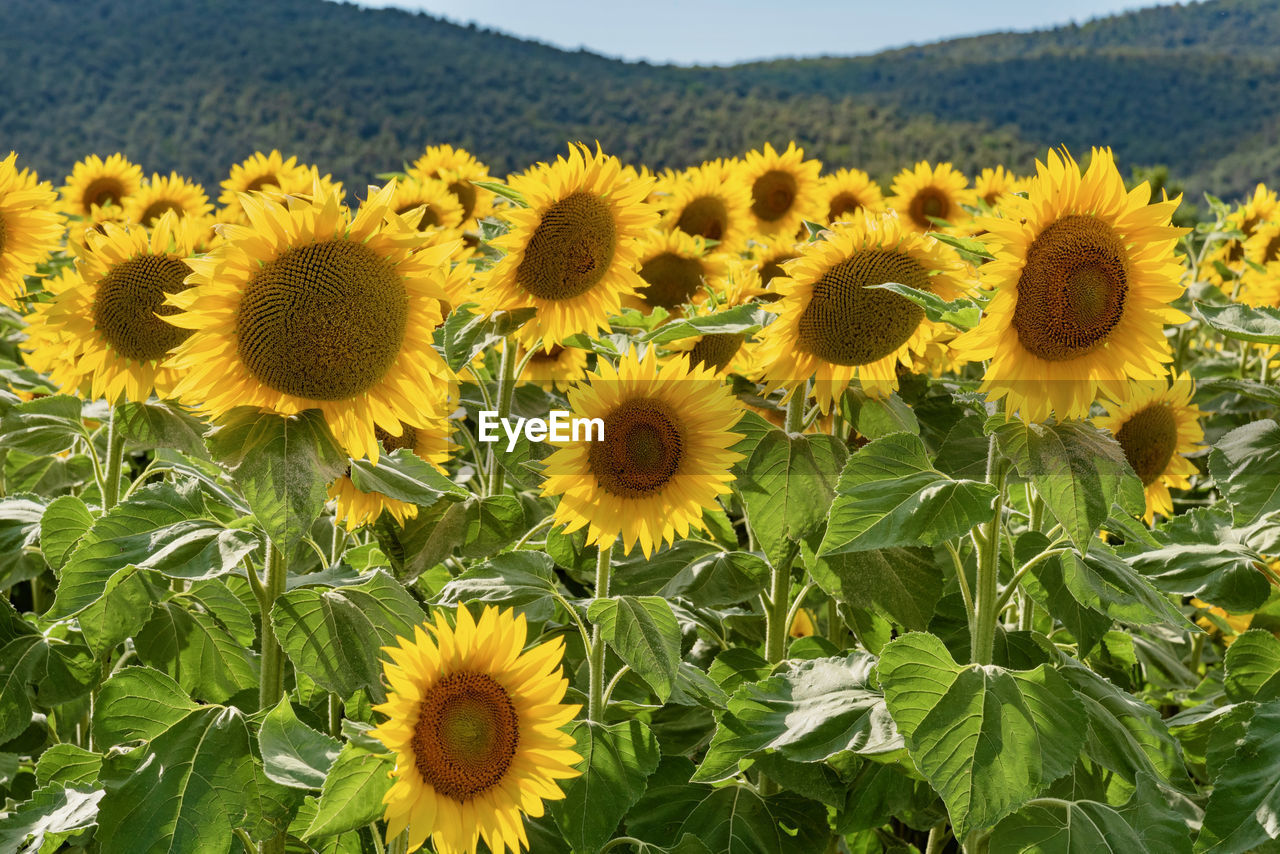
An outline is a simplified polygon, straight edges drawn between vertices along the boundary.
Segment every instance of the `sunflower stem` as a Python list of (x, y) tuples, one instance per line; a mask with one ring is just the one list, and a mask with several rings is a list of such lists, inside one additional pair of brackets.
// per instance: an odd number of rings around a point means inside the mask
[(277, 597), (284, 592), (287, 573), (287, 562), (280, 550), (273, 545), (269, 545), (266, 551), (264, 574), (263, 596), (260, 600), (260, 611), (262, 638), (262, 649), (260, 687), (260, 708), (266, 710), (276, 705), (283, 694), (283, 653), (274, 633), (271, 622), (271, 611)]
[(343, 703), (340, 697), (336, 694), (330, 693), (328, 697), (328, 730), (331, 737), (338, 738), (341, 734), (341, 725), (343, 717)]
[(786, 555), (772, 569), (771, 583), (766, 620), (766, 660), (772, 665), (784, 660), (786, 649), (786, 640), (789, 628), (791, 567), (799, 549), (798, 544), (791, 544)]
[(117, 410), (113, 408), (108, 423), (107, 454), (107, 467), (102, 490), (102, 506), (105, 511), (110, 509), (118, 503), (124, 451), (125, 437), (119, 430), (117, 424)]
[[(516, 364), (514, 343), (508, 338), (504, 343), (500, 363), (497, 397), (498, 417), (500, 422), (505, 421), (510, 415), (515, 388)], [(503, 487), (503, 471), (495, 456), (494, 444), (490, 444), (486, 461), (489, 477), (487, 493), (491, 495), (501, 494)]]
[(408, 828), (405, 828), (402, 832), (393, 839), (389, 840), (386, 849), (386, 854), (407, 854), (409, 847), (409, 843)]
[(794, 390), (787, 404), (785, 428), (788, 433), (802, 433), (804, 428), (805, 406), (807, 399), (807, 382), (800, 387)]
[(1007, 462), (1000, 456), (994, 434), (989, 441), (986, 481), (998, 489), (992, 517), (978, 543), (977, 580), (974, 592), (975, 606), (973, 629), (971, 633), (971, 661), (978, 664), (990, 664), (993, 656), (995, 630), (1001, 605), (998, 587), (998, 572), (1001, 547), (1001, 526), (1006, 498)]
[[(588, 663), (589, 673), (588, 719), (595, 722), (603, 722), (605, 706), (604, 677), (605, 652), (606, 646), (600, 625), (596, 624), (592, 631), (592, 641)], [(597, 601), (608, 597), (611, 577), (611, 562), (613, 549), (612, 545), (599, 547), (596, 574), (595, 597)]]

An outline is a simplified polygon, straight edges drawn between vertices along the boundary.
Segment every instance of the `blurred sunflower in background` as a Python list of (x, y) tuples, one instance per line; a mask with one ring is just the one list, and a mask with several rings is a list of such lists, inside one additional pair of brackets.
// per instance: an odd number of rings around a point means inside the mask
[(736, 162), (718, 159), (689, 169), (671, 181), (669, 198), (664, 202), (665, 212), (661, 227), (669, 231), (679, 231), (690, 236), (718, 242), (717, 250), (729, 252), (737, 251), (744, 245), (752, 226), (751, 195), (747, 187), (733, 178)]
[(91, 155), (76, 163), (60, 192), (65, 213), (94, 222), (110, 219), (118, 219), (122, 216), (124, 203), (141, 188), (143, 177), (142, 169), (128, 160), (119, 152), (104, 159), (96, 155)]
[(1173, 510), (1170, 489), (1189, 489), (1189, 476), (1196, 473), (1196, 467), (1185, 456), (1198, 451), (1205, 438), (1200, 424), (1201, 410), (1191, 402), (1195, 384), (1188, 374), (1174, 377), (1171, 383), (1163, 380), (1126, 383), (1121, 399), (1105, 403), (1106, 415), (1095, 419), (1097, 426), (1112, 433), (1120, 444), (1128, 461), (1144, 486), (1146, 505), (1144, 520), (1151, 525), (1155, 513), (1172, 518)]
[(975, 202), (980, 201), (988, 207), (993, 209), (998, 206), (1004, 197), (1020, 191), (1023, 187), (1023, 181), (1002, 165), (985, 168), (974, 178), (972, 191)]
[(951, 300), (966, 289), (963, 267), (952, 250), (935, 240), (905, 227), (895, 216), (856, 213), (851, 221), (836, 224), (825, 238), (805, 245), (799, 258), (788, 265), (786, 276), (775, 280), (773, 288), (782, 298), (765, 307), (779, 317), (761, 332), (758, 354), (770, 389), (784, 387), (790, 392), (812, 378), (814, 396), (825, 413), (855, 378), (872, 396), (884, 396), (897, 388), (897, 365), (910, 364), (909, 353), (929, 340), (924, 309), (902, 296), (873, 286), (895, 282)]
[(563, 640), (559, 637), (527, 648), (527, 625), (524, 615), (488, 606), (476, 621), (465, 606), (458, 606), (455, 625), (450, 627), (443, 610), (435, 610), (435, 620), (383, 649), (390, 659), (383, 665), (388, 699), (373, 709), (389, 718), (371, 731), (396, 757), (392, 786), (384, 797), (388, 843), (408, 829), (409, 851), (417, 850), (430, 838), (434, 850), (443, 854), (475, 854), (481, 840), (492, 854), (518, 853), (529, 845), (523, 816), (541, 817), (544, 801), (564, 798), (557, 781), (580, 776), (574, 738), (562, 731), (581, 707), (561, 703), (569, 684), (562, 674)]
[(126, 221), (152, 228), (164, 213), (171, 212), (180, 217), (203, 218), (209, 216), (214, 209), (202, 187), (175, 172), (167, 176), (154, 175), (126, 200), (124, 207), (124, 217)]
[(822, 177), (820, 184), (821, 207), (825, 210), (824, 222), (829, 225), (850, 218), (852, 214), (860, 210), (871, 213), (883, 211), (884, 200), (881, 188), (866, 172), (858, 169), (841, 169), (833, 173)]
[(638, 250), (639, 274), (644, 281), (635, 301), (635, 307), (645, 311), (660, 307), (676, 315), (682, 305), (703, 301), (706, 295), (706, 283), (723, 275), (727, 258), (723, 253), (710, 251), (703, 238), (690, 236), (681, 231), (652, 230)]
[(430, 234), (434, 240), (458, 238), (465, 218), (463, 207), (446, 183), (438, 179), (407, 176), (396, 181), (393, 202), (393, 211), (402, 216), (416, 214), (408, 219), (417, 231)]
[[(675, 340), (665, 346), (676, 355), (687, 356), (690, 366), (709, 368), (720, 374), (733, 373), (754, 380), (758, 372), (746, 332), (724, 332), (696, 335)], [(742, 259), (734, 259), (728, 263), (725, 275), (712, 283), (714, 298), (695, 304), (688, 316), (693, 319), (747, 304), (764, 293), (757, 268)]]
[(748, 257), (753, 263), (759, 274), (760, 286), (766, 290), (765, 302), (773, 295), (772, 285), (775, 279), (787, 276), (783, 265), (798, 257), (804, 244), (797, 241), (790, 235), (758, 240), (753, 240), (748, 251)]
[(408, 172), (409, 176), (443, 181), (448, 189), (455, 197), (462, 209), (463, 226), (468, 227), (489, 214), (493, 203), (493, 193), (476, 185), (476, 181), (488, 182), (492, 180), (487, 166), (464, 149), (444, 144), (426, 147), (424, 152), (413, 164)]
[(321, 410), (337, 442), (352, 456), (377, 459), (380, 447), (375, 428), (398, 437), (404, 424), (421, 425), (444, 414), (454, 377), (432, 345), (432, 332), (440, 322), (450, 258), (458, 243), (421, 248), (421, 236), (390, 209), (396, 188), (390, 184), (367, 199), (353, 215), (330, 189), (316, 182), (311, 198), (240, 195), (249, 226), (223, 226), (223, 241), (208, 256), (191, 260), (193, 287), (169, 299), (181, 311), (169, 320), (191, 333), (167, 364), (182, 375), (176, 393), (182, 399), (217, 419), (236, 406), (255, 406), (288, 416), (313, 407)]
[(1183, 293), (1182, 268), (1173, 255), (1177, 238), (1186, 231), (1170, 224), (1179, 199), (1152, 203), (1146, 182), (1127, 192), (1110, 151), (1097, 149), (1084, 176), (1070, 154), (1051, 152), (1030, 183), (1027, 198), (1007, 196), (1005, 217), (982, 217), (983, 239), (996, 258), (981, 267), (981, 276), (995, 291), (978, 326), (959, 337), (955, 343), (968, 361), (991, 360), (981, 388), (993, 399), (1007, 399), (1007, 411), (1037, 422), (1054, 413), (1059, 419), (1085, 418), (1100, 388), (1114, 399), (1124, 398), (1128, 381), (1161, 379), (1171, 358), (1163, 326), (1185, 322), (1187, 317), (1169, 305)]
[(523, 347), (517, 350), (517, 359), (521, 361), (527, 360), (520, 379), (539, 385), (545, 391), (566, 390), (574, 383), (584, 378), (587, 372), (589, 352), (583, 349), (555, 344), (550, 349), (538, 348), (530, 355)]
[(702, 512), (717, 507), (717, 497), (730, 492), (731, 466), (742, 456), (729, 449), (742, 437), (730, 431), (743, 413), (728, 387), (708, 368), (689, 368), (686, 359), (674, 359), (660, 366), (652, 348), (642, 357), (628, 351), (616, 368), (603, 359), (588, 379), (568, 392), (574, 418), (601, 419), (604, 437), (562, 444), (544, 462), (546, 475), (541, 494), (559, 497), (554, 520), (569, 533), (586, 527), (588, 543), (605, 548), (620, 539), (625, 554), (638, 544), (647, 557), (662, 543), (688, 536), (690, 529), (702, 529)]
[(759, 233), (793, 236), (798, 232), (804, 220), (817, 218), (822, 215), (819, 189), (821, 162), (815, 159), (805, 160), (803, 150), (791, 142), (781, 155), (767, 142), (761, 149), (749, 152), (738, 166), (738, 180), (749, 190), (751, 198), (751, 212), (755, 221), (755, 228)]
[(545, 350), (573, 334), (609, 330), (608, 318), (620, 312), (623, 298), (634, 296), (646, 285), (636, 271), (641, 242), (659, 217), (644, 201), (651, 185), (643, 180), (622, 181), (620, 161), (597, 150), (594, 155), (583, 145), (570, 146), (569, 155), (513, 178), (510, 185), (528, 201), (528, 208), (513, 208), (505, 214), (512, 228), (491, 244), (507, 253), (483, 278), (478, 298), (485, 312), (535, 307), (535, 316), (521, 329), (521, 340), (529, 344), (541, 337)]
[[(963, 207), (974, 204), (975, 196), (965, 175), (946, 162), (933, 166), (926, 161), (920, 161), (912, 168), (904, 169), (894, 178), (888, 202), (908, 227), (920, 232), (957, 230), (964, 226), (970, 215)], [(935, 220), (945, 221), (948, 226), (939, 225)]]
[(0, 304), (17, 309), (19, 300), (26, 292), (25, 277), (35, 275), (38, 267), (57, 247), (63, 231), (62, 219), (55, 210), (56, 196), (48, 182), (40, 183), (33, 171), (17, 168), (17, 153), (11, 152), (0, 164)]
[[(1229, 213), (1224, 224), (1227, 228), (1241, 233), (1241, 238), (1232, 238), (1218, 242), (1206, 255), (1201, 268), (1203, 277), (1214, 284), (1224, 286), (1232, 278), (1244, 271), (1245, 245), (1254, 235), (1258, 227), (1275, 219), (1280, 213), (1280, 198), (1264, 184), (1258, 183), (1250, 197)], [(1228, 275), (1224, 277), (1219, 265), (1227, 271)]]

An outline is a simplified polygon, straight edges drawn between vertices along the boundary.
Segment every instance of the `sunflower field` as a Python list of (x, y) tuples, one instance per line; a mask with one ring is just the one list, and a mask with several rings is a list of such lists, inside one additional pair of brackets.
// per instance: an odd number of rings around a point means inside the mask
[(0, 741), (0, 852), (437, 854), (797, 854), (1280, 851), (1280, 386), (1280, 198), (1265, 185), (1184, 228), (1173, 220), (1182, 200), (1124, 181), (1110, 150), (1045, 152), (1030, 176), (996, 165), (971, 178), (947, 164), (915, 163), (883, 186), (856, 168), (827, 171), (792, 143), (661, 175), (576, 143), (558, 158), (502, 179), (466, 151), (443, 144), (356, 192), (277, 150), (232, 166), (216, 200), (180, 174), (150, 176), (120, 154), (86, 157), (56, 190), (10, 156), (0, 162)]

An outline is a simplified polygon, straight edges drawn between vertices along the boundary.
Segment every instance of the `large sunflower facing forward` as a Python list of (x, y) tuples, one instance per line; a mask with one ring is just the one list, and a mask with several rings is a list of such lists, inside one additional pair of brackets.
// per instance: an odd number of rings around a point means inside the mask
[(560, 495), (554, 521), (570, 532), (587, 527), (587, 541), (605, 548), (620, 538), (627, 553), (638, 542), (646, 557), (660, 544), (702, 527), (702, 510), (715, 508), (717, 496), (730, 492), (731, 466), (741, 456), (730, 449), (741, 437), (730, 430), (742, 415), (735, 399), (711, 368), (690, 368), (686, 359), (675, 359), (660, 367), (652, 349), (642, 359), (629, 351), (615, 368), (604, 359), (587, 381), (568, 392), (574, 418), (601, 419), (604, 434), (592, 433), (592, 441), (574, 441), (560, 446), (545, 462), (544, 495)]
[(189, 330), (172, 326), (163, 318), (177, 311), (165, 302), (168, 296), (187, 290), (186, 278), (193, 272), (185, 259), (195, 252), (207, 232), (199, 221), (165, 212), (153, 229), (104, 223), (101, 231), (88, 230), (85, 247), (78, 247), (77, 274), (48, 283), (54, 300), (40, 314), (49, 341), (64, 349), (60, 370), (50, 372), (54, 381), (70, 394), (86, 386), (94, 399), (144, 401), (154, 392), (165, 397), (172, 391), (177, 375), (163, 364), (170, 351), (190, 335)]
[(0, 164), (0, 304), (16, 308), (18, 298), (25, 294), (25, 277), (35, 274), (37, 267), (56, 247), (62, 232), (62, 221), (54, 209), (56, 197), (48, 183), (38, 183), (36, 176), (28, 170), (19, 170), (16, 165), (17, 155), (11, 152)]
[(804, 245), (800, 258), (788, 264), (787, 274), (772, 283), (782, 298), (766, 307), (780, 317), (763, 330), (757, 354), (770, 387), (793, 389), (813, 377), (813, 394), (825, 412), (856, 377), (869, 394), (884, 396), (897, 387), (897, 364), (908, 364), (912, 345), (921, 346), (930, 338), (923, 309), (901, 295), (872, 287), (892, 281), (953, 300), (964, 288), (962, 266), (949, 248), (908, 228), (892, 215), (865, 215), (859, 212), (850, 221), (834, 226), (825, 239)]
[(974, 194), (968, 187), (968, 179), (949, 163), (940, 163), (935, 168), (926, 161), (920, 161), (912, 168), (905, 169), (895, 177), (889, 203), (909, 227), (921, 232), (947, 230), (933, 221), (944, 220), (953, 228), (960, 228), (970, 216), (962, 206), (974, 204)]
[(1129, 463), (1144, 485), (1146, 502), (1145, 521), (1150, 525), (1156, 512), (1172, 518), (1173, 510), (1170, 489), (1186, 489), (1190, 487), (1189, 476), (1196, 473), (1196, 467), (1184, 456), (1196, 451), (1205, 438), (1199, 422), (1201, 411), (1191, 400), (1194, 388), (1190, 375), (1177, 376), (1171, 385), (1163, 379), (1126, 385), (1120, 402), (1107, 405), (1108, 414), (1096, 420), (1097, 426), (1111, 432), (1118, 440)]
[[(399, 524), (417, 516), (418, 506), (377, 492), (365, 492), (356, 487), (348, 472), (329, 485), (328, 496), (336, 501), (335, 518), (349, 530), (375, 522), (385, 509)], [(398, 436), (379, 428), (374, 431), (384, 452), (391, 453), (402, 448), (411, 449), (416, 456), (441, 470), (449, 451), (449, 429), (446, 418), (438, 418), (428, 427), (403, 426)]]
[(536, 307), (536, 315), (522, 330), (522, 339), (531, 342), (540, 337), (548, 349), (571, 335), (609, 329), (608, 316), (620, 312), (622, 299), (634, 295), (646, 285), (636, 272), (639, 245), (658, 216), (644, 201), (652, 182), (641, 179), (623, 181), (620, 161), (597, 150), (594, 156), (585, 146), (570, 146), (568, 158), (560, 157), (552, 164), (540, 164), (524, 175), (513, 177), (510, 185), (524, 196), (530, 206), (509, 210), (510, 231), (492, 242), (508, 254), (484, 277), (479, 297), (482, 308), (490, 312)]
[(125, 218), (128, 222), (141, 224), (148, 227), (154, 226), (165, 211), (171, 211), (180, 217), (202, 218), (211, 214), (213, 209), (203, 188), (173, 171), (169, 176), (153, 175), (149, 182), (128, 198), (124, 205)]
[(1097, 149), (1084, 176), (1070, 155), (1051, 152), (1029, 184), (1028, 197), (1006, 196), (1004, 217), (982, 217), (979, 224), (989, 232), (983, 238), (996, 257), (981, 268), (982, 277), (996, 291), (979, 324), (954, 342), (968, 361), (991, 360), (981, 388), (992, 398), (1007, 398), (1007, 410), (1038, 422), (1053, 412), (1060, 420), (1085, 417), (1100, 388), (1113, 397), (1123, 395), (1126, 381), (1161, 378), (1170, 356), (1162, 325), (1185, 322), (1187, 317), (1169, 305), (1183, 293), (1180, 265), (1174, 260), (1174, 242), (1187, 230), (1173, 227), (1170, 220), (1179, 200), (1150, 203), (1150, 187), (1144, 182), (1127, 193), (1110, 151)]
[(415, 629), (414, 639), (398, 638), (396, 645), (383, 648), (391, 660), (384, 665), (388, 701), (373, 708), (389, 717), (371, 733), (396, 754), (395, 781), (384, 798), (388, 842), (407, 829), (410, 852), (419, 849), (429, 837), (437, 854), (475, 854), (481, 839), (493, 854), (517, 853), (529, 845), (522, 816), (543, 816), (543, 801), (564, 798), (557, 781), (580, 776), (573, 737), (562, 731), (581, 707), (561, 703), (569, 683), (560, 673), (564, 644), (560, 637), (525, 650), (527, 631), (526, 617), (488, 606), (476, 622), (465, 606), (459, 606), (453, 628), (439, 609), (434, 622)]
[(377, 427), (396, 437), (405, 423), (416, 424), (442, 413), (454, 378), (432, 345), (432, 332), (440, 322), (449, 257), (457, 243), (420, 249), (421, 236), (390, 209), (395, 189), (390, 184), (366, 200), (353, 216), (319, 181), (311, 198), (288, 197), (282, 202), (263, 195), (239, 197), (251, 226), (223, 226), (223, 242), (207, 257), (191, 260), (193, 287), (169, 300), (183, 311), (169, 320), (193, 333), (174, 355), (169, 365), (183, 374), (176, 393), (184, 400), (217, 418), (237, 406), (255, 406), (289, 416), (313, 407), (321, 409), (337, 441), (352, 456), (378, 458)]
[(822, 177), (820, 189), (822, 203), (825, 207), (825, 223), (830, 224), (849, 219), (856, 211), (879, 212), (885, 206), (880, 186), (864, 171), (856, 169), (841, 169), (836, 172)]
[(462, 207), (464, 226), (490, 214), (494, 194), (472, 182), (480, 181), (485, 182), (492, 180), (487, 166), (465, 150), (444, 144), (426, 147), (424, 153), (414, 163), (409, 171), (410, 176), (444, 181), (448, 188)]
[(718, 159), (687, 170), (670, 182), (670, 198), (665, 202), (666, 210), (662, 226), (668, 230), (678, 230), (688, 235), (718, 242), (720, 251), (735, 251), (743, 247), (752, 223), (751, 212), (752, 199), (748, 187), (732, 179), (735, 164)]
[(76, 163), (60, 192), (66, 213), (94, 221), (112, 218), (119, 215), (126, 200), (141, 187), (143, 176), (141, 168), (127, 160), (122, 154), (117, 153), (103, 159), (97, 155), (91, 155)]
[(757, 231), (763, 234), (796, 235), (804, 219), (814, 219), (823, 215), (826, 211), (820, 211), (819, 178), (822, 165), (817, 159), (805, 160), (801, 149), (792, 141), (781, 155), (767, 142), (761, 150), (749, 152), (738, 166), (738, 178), (749, 190), (751, 197), (751, 210)]

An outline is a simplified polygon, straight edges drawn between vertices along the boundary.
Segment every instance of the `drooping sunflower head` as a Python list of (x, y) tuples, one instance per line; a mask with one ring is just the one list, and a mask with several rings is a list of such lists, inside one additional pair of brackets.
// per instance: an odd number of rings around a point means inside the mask
[(430, 235), (432, 242), (459, 238), (464, 219), (463, 207), (445, 182), (438, 179), (417, 177), (409, 175), (396, 181), (393, 205), (396, 213), (409, 219), (411, 224), (420, 232)]
[(77, 276), (60, 280), (51, 290), (54, 299), (42, 313), (42, 321), (69, 352), (64, 367), (54, 378), (71, 394), (88, 385), (89, 395), (113, 403), (122, 398), (134, 401), (145, 401), (153, 392), (165, 397), (171, 393), (177, 376), (163, 365), (171, 350), (186, 340), (190, 331), (171, 325), (166, 318), (176, 312), (165, 300), (187, 289), (186, 279), (192, 272), (187, 260), (199, 247), (204, 231), (199, 222), (167, 212), (151, 230), (139, 225), (124, 228), (113, 223), (103, 223), (101, 232), (89, 230), (85, 246), (78, 247)]
[(1196, 468), (1185, 456), (1196, 451), (1205, 438), (1199, 422), (1201, 411), (1191, 400), (1195, 385), (1188, 374), (1175, 376), (1171, 384), (1163, 379), (1150, 382), (1136, 382), (1125, 385), (1119, 400), (1107, 404), (1107, 414), (1097, 419), (1097, 426), (1112, 433), (1120, 444), (1129, 463), (1144, 485), (1146, 500), (1145, 521), (1150, 525), (1156, 512), (1172, 518), (1173, 510), (1170, 489), (1186, 489), (1190, 487), (1189, 476), (1196, 474)]
[[(364, 492), (356, 487), (347, 473), (340, 477), (328, 487), (329, 498), (336, 500), (335, 518), (349, 530), (375, 522), (385, 509), (401, 526), (407, 519), (416, 518), (418, 506), (375, 492)], [(449, 426), (446, 418), (440, 417), (423, 426), (402, 424), (399, 435), (394, 435), (379, 427), (374, 431), (382, 451), (389, 454), (406, 447), (417, 456), (442, 471), (450, 449)]]
[(415, 629), (413, 638), (398, 638), (396, 645), (382, 648), (391, 659), (384, 665), (388, 701), (373, 708), (389, 718), (371, 732), (396, 754), (394, 782), (384, 798), (388, 842), (408, 828), (409, 851), (417, 850), (430, 838), (436, 852), (475, 854), (481, 839), (493, 854), (517, 854), (528, 845), (523, 816), (541, 817), (544, 801), (563, 798), (557, 781), (580, 776), (573, 737), (562, 731), (581, 707), (561, 703), (569, 683), (562, 675), (563, 641), (559, 638), (525, 649), (528, 631), (525, 616), (487, 606), (476, 621), (465, 606), (458, 606), (455, 626), (450, 626), (442, 610), (436, 610), (434, 622)]
[(422, 248), (419, 234), (392, 211), (393, 185), (370, 196), (353, 215), (318, 181), (310, 197), (240, 196), (250, 226), (222, 226), (223, 241), (206, 257), (191, 260), (193, 287), (169, 299), (180, 311), (170, 321), (192, 333), (168, 363), (183, 375), (176, 392), (185, 401), (217, 418), (236, 406), (251, 405), (287, 416), (311, 408), (321, 409), (337, 441), (352, 456), (378, 458), (377, 427), (396, 435), (402, 423), (419, 424), (442, 414), (455, 379), (432, 345), (432, 332), (440, 322), (450, 255), (458, 243)]
[(592, 334), (609, 328), (608, 317), (619, 312), (623, 298), (636, 295), (646, 284), (637, 273), (639, 244), (657, 220), (657, 214), (644, 202), (651, 185), (641, 180), (622, 181), (620, 161), (597, 150), (594, 155), (584, 146), (571, 146), (567, 158), (561, 157), (551, 164), (542, 164), (510, 182), (525, 198), (530, 206), (506, 212), (512, 228), (491, 244), (508, 253), (482, 278), (479, 302), (486, 312), (536, 307), (536, 316), (521, 330), (524, 341), (543, 340), (547, 348), (576, 333)]
[(65, 213), (84, 218), (92, 222), (118, 217), (125, 203), (141, 187), (143, 176), (141, 168), (127, 160), (121, 153), (115, 153), (104, 159), (96, 155), (91, 155), (76, 163), (71, 174), (60, 191)]
[(1163, 329), (1165, 323), (1184, 323), (1187, 317), (1169, 306), (1183, 293), (1181, 265), (1174, 258), (1175, 239), (1187, 230), (1173, 227), (1170, 219), (1180, 200), (1150, 203), (1150, 187), (1144, 183), (1127, 192), (1109, 150), (1096, 150), (1084, 175), (1070, 155), (1051, 152), (1029, 184), (1028, 197), (1006, 196), (1004, 217), (980, 217), (983, 239), (996, 258), (981, 267), (982, 277), (995, 292), (978, 326), (955, 341), (968, 361), (991, 360), (982, 387), (992, 398), (1007, 398), (1007, 411), (1038, 422), (1054, 412), (1059, 419), (1086, 417), (1100, 387), (1112, 396), (1122, 394), (1126, 381), (1159, 379), (1170, 356)]
[(1005, 196), (1024, 190), (1024, 181), (1002, 165), (998, 165), (993, 168), (984, 168), (975, 179), (972, 192), (976, 201), (980, 201), (989, 208), (993, 209), (997, 207)]
[(414, 163), (409, 171), (410, 177), (419, 177), (443, 181), (455, 197), (462, 209), (464, 227), (489, 214), (493, 203), (493, 194), (472, 182), (480, 181), (485, 182), (492, 180), (487, 166), (464, 149), (444, 144), (433, 146), (427, 146), (423, 154)]
[(717, 242), (719, 251), (732, 252), (742, 249), (752, 224), (750, 191), (746, 185), (733, 179), (735, 165), (718, 159), (685, 171), (670, 182), (662, 226), (665, 230), (677, 230), (691, 236)]
[(533, 382), (549, 392), (557, 389), (566, 390), (574, 383), (580, 381), (587, 374), (588, 360), (588, 350), (556, 344), (549, 350), (538, 348), (531, 355), (522, 348), (517, 351), (517, 358), (522, 361), (528, 359), (520, 380)]
[(773, 284), (782, 299), (766, 306), (779, 317), (762, 332), (759, 353), (770, 388), (794, 389), (812, 377), (814, 395), (825, 412), (855, 377), (869, 394), (883, 396), (897, 388), (897, 364), (910, 365), (910, 352), (928, 340), (928, 322), (921, 307), (902, 296), (874, 286), (893, 282), (953, 299), (967, 288), (963, 267), (949, 247), (904, 226), (895, 215), (858, 215), (833, 227), (824, 239), (804, 245), (800, 257), (788, 265), (787, 275)]
[[(933, 167), (926, 161), (920, 161), (913, 168), (905, 169), (895, 177), (889, 202), (907, 226), (921, 232), (957, 230), (963, 226), (970, 216), (963, 206), (974, 204), (975, 195), (968, 187), (968, 179), (951, 164), (945, 162)], [(945, 228), (934, 221), (941, 220), (951, 224)]]
[(155, 175), (127, 200), (124, 206), (124, 217), (127, 222), (140, 224), (147, 227), (153, 227), (165, 212), (173, 212), (176, 216), (201, 219), (210, 215), (213, 209), (203, 188), (172, 171), (169, 176)]
[(4, 160), (0, 160), (0, 304), (17, 309), (19, 298), (25, 294), (25, 277), (35, 275), (38, 264), (46, 259), (56, 247), (63, 230), (62, 221), (55, 209), (56, 196), (47, 182), (41, 184), (30, 170), (19, 170), (16, 164), (18, 154), (11, 152)]
[(1246, 246), (1259, 227), (1280, 216), (1280, 199), (1274, 191), (1259, 182), (1250, 198), (1236, 208), (1228, 215), (1224, 224), (1226, 228), (1241, 232), (1243, 239), (1232, 238), (1223, 240), (1207, 253), (1201, 270), (1205, 278), (1216, 285), (1224, 286), (1225, 280), (1218, 268), (1218, 264), (1225, 266), (1230, 273), (1238, 274), (1245, 270)]
[(795, 235), (804, 220), (822, 216), (819, 188), (821, 162), (815, 159), (805, 160), (801, 149), (792, 141), (781, 155), (769, 143), (765, 143), (762, 149), (749, 152), (738, 166), (738, 179), (749, 191), (751, 198), (751, 212), (754, 218), (756, 231), (761, 234)]
[(640, 289), (635, 307), (645, 311), (660, 307), (677, 315), (682, 305), (702, 302), (707, 296), (706, 285), (724, 275), (727, 259), (724, 253), (709, 250), (703, 238), (690, 236), (681, 231), (664, 231), (655, 228), (648, 235), (639, 252), (639, 274), (645, 285)]
[(731, 467), (741, 456), (729, 449), (742, 437), (730, 431), (742, 413), (728, 387), (709, 368), (691, 368), (685, 359), (674, 359), (660, 366), (652, 349), (643, 358), (629, 351), (616, 368), (603, 359), (587, 381), (568, 392), (573, 418), (596, 420), (588, 441), (576, 440), (559, 446), (545, 462), (544, 495), (560, 497), (554, 521), (570, 532), (586, 527), (588, 542), (605, 547), (620, 539), (625, 553), (638, 542), (646, 557), (663, 542), (686, 536), (690, 529), (702, 529), (702, 511), (716, 507), (717, 496), (730, 492)]
[(820, 191), (825, 213), (824, 223), (829, 224), (849, 219), (855, 212), (860, 210), (870, 213), (881, 212), (884, 208), (884, 200), (880, 186), (864, 171), (856, 169), (841, 169), (836, 172), (822, 177)]

